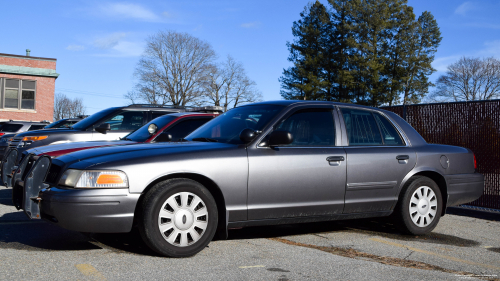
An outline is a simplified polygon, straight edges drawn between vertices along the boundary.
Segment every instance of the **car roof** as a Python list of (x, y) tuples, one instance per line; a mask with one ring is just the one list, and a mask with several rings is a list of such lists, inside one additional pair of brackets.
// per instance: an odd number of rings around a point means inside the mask
[(248, 104), (242, 105), (241, 107), (245, 106), (262, 105), (278, 105), (283, 106), (300, 105), (298, 104), (307, 105), (324, 105), (326, 104), (342, 106), (349, 106), (370, 109), (375, 109), (380, 110), (380, 109), (373, 107), (367, 106), (348, 103), (335, 102), (327, 101), (322, 101), (300, 100), (276, 100), (274, 101), (267, 101)]
[(194, 116), (210, 116), (219, 115), (215, 113), (209, 113), (191, 112), (178, 112), (180, 113), (175, 113), (167, 114), (165, 115), (177, 117)]

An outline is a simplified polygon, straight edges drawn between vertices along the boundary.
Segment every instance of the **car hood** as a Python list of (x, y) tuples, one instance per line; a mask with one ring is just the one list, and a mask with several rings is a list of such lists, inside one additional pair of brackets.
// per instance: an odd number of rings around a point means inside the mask
[(28, 153), (33, 153), (37, 155), (47, 155), (56, 157), (65, 154), (73, 152), (92, 148), (108, 146), (117, 145), (124, 145), (137, 144), (137, 142), (126, 140), (110, 140), (108, 141), (98, 141), (76, 142), (72, 142), (60, 144), (51, 145), (43, 146), (35, 148), (28, 150)]
[(41, 130), (29, 131), (17, 134), (16, 137), (36, 136), (44, 135), (59, 134), (64, 134), (79, 133), (83, 131), (72, 129), (43, 129)]
[(62, 156), (54, 160), (54, 162), (60, 165), (66, 165), (78, 162), (87, 162), (81, 167), (91, 164), (107, 163), (112, 162), (118, 163), (135, 159), (139, 161), (148, 161), (147, 159), (151, 157), (162, 157), (166, 155), (185, 153), (191, 153), (199, 151), (224, 149), (237, 147), (237, 145), (226, 144), (222, 143), (204, 142), (173, 142), (171, 143), (151, 143), (131, 145), (123, 145), (99, 147), (93, 149), (74, 152)]

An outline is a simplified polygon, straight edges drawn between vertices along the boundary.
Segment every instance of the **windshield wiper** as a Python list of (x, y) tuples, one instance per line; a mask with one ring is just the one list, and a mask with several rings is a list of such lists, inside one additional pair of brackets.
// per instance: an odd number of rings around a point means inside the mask
[(132, 139), (125, 137), (121, 138), (120, 139), (120, 140), (124, 140), (133, 141)]
[(210, 142), (218, 142), (218, 140), (210, 138), (207, 138), (202, 137), (198, 138), (193, 138), (192, 141)]

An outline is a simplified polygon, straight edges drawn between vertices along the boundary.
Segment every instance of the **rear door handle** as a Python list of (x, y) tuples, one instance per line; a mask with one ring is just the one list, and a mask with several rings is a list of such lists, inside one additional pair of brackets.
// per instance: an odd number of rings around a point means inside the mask
[(339, 161), (343, 161), (345, 160), (344, 156), (329, 156), (331, 157), (327, 157), (326, 160), (329, 162)]
[(397, 158), (395, 159), (400, 160), (407, 160), (409, 159), (409, 155), (399, 155), (395, 157)]

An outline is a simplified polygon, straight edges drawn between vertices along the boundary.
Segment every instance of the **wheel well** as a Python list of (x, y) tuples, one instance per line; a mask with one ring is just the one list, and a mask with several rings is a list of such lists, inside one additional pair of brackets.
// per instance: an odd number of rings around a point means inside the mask
[[(226, 239), (227, 237), (227, 222), (225, 202), (224, 197), (219, 187), (210, 179), (202, 175), (190, 173), (179, 173), (175, 174), (171, 174), (157, 179), (151, 183), (145, 188), (140, 197), (136, 206), (134, 217), (134, 221), (140, 216), (140, 207), (145, 194), (157, 183), (166, 180), (176, 178), (184, 178), (193, 180), (198, 182), (208, 189), (214, 198), (215, 199), (218, 211), (218, 223), (216, 235), (217, 238)], [(133, 225), (137, 225), (135, 221)]]
[(447, 197), (448, 199), (447, 192), (447, 186), (445, 178), (440, 174), (436, 172), (430, 171), (421, 171), (423, 172), (419, 172), (412, 176), (424, 176), (429, 178), (433, 180), (438, 186), (442, 195), (443, 203), (442, 214), (440, 215), (445, 215), (446, 211)]

